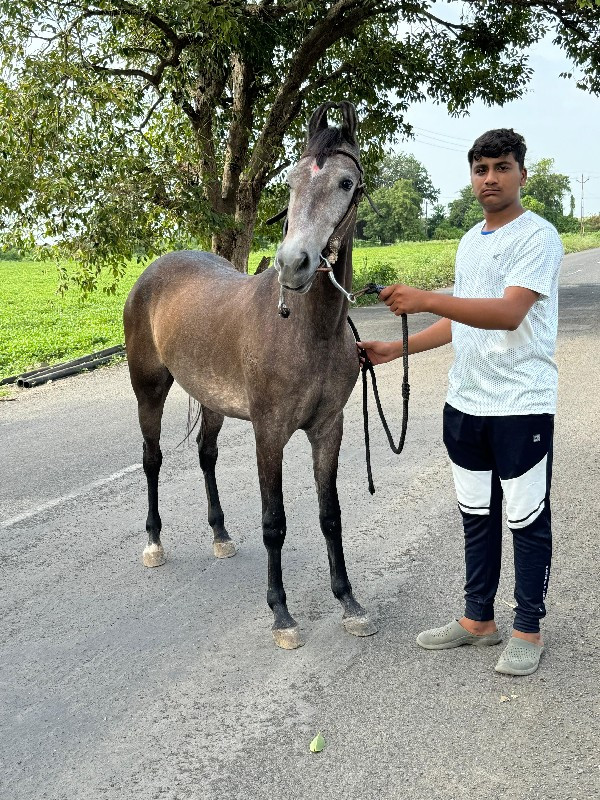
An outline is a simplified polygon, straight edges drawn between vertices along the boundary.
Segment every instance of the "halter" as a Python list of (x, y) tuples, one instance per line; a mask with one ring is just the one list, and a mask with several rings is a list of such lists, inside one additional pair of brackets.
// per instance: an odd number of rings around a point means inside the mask
[[(364, 171), (358, 159), (352, 154), (345, 150), (337, 149), (327, 155), (343, 155), (352, 160), (359, 171), (360, 178), (346, 212), (333, 231), (320, 255), (325, 265), (318, 267), (316, 271), (327, 273), (332, 285), (345, 296), (350, 303), (355, 303), (357, 296), (340, 285), (334, 275), (333, 266), (337, 261), (342, 243), (348, 234), (354, 231), (358, 206), (364, 195), (376, 214), (381, 216), (367, 192), (363, 181)], [(269, 225), (285, 218), (284, 229), (284, 237), (287, 230), (287, 218), (288, 206), (265, 222)], [(289, 308), (285, 305), (283, 297), (283, 287), (281, 286), (278, 307), (278, 312), (284, 319), (289, 316)], [(307, 157), (313, 154), (304, 154), (301, 159)]]

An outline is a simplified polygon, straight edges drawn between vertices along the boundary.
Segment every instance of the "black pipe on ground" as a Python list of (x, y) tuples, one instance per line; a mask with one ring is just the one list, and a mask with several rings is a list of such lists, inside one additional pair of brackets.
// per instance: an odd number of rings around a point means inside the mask
[[(42, 367), (0, 380), (0, 385), (6, 385), (14, 383), (23, 388), (31, 388), (31, 386), (38, 385), (47, 381), (38, 381), (31, 383), (29, 378), (40, 377), (48, 373), (56, 373), (61, 372), (60, 377), (63, 377), (64, 371), (76, 366), (80, 366), (80, 371), (87, 368), (86, 365), (99, 359), (109, 357), (107, 360), (116, 355), (125, 353), (125, 349), (124, 345), (119, 345), (108, 348), (65, 362), (46, 367)], [(67, 372), (66, 374), (75, 374), (78, 370)], [(95, 365), (97, 366), (107, 361), (102, 361)], [(54, 379), (49, 377), (47, 380)]]
[(19, 378), (17, 384), (23, 388), (30, 388), (41, 385), (47, 382), (72, 375), (87, 370), (92, 370), (99, 366), (106, 364), (112, 360), (116, 354), (109, 355), (89, 361), (82, 362), (68, 366), (60, 365), (64, 368), (47, 371), (33, 375), (27, 378)]

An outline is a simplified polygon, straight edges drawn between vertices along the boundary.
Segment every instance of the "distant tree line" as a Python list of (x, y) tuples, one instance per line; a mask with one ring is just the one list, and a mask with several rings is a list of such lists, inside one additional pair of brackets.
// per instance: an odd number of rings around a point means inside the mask
[[(440, 192), (434, 185), (426, 167), (412, 155), (401, 152), (385, 155), (376, 168), (371, 168), (367, 182), (371, 198), (379, 214), (365, 201), (360, 205), (356, 229), (356, 239), (367, 244), (378, 245), (406, 241), (457, 239), (483, 218), (481, 208), (473, 194), (470, 184), (461, 189), (457, 198), (445, 206), (438, 202)], [(522, 205), (552, 222), (561, 233), (578, 232), (582, 222), (575, 214), (575, 199), (572, 193), (568, 176), (554, 172), (554, 160), (545, 157), (529, 167), (527, 182), (522, 193)], [(281, 230), (276, 226), (267, 226), (265, 220), (287, 205), (288, 188), (282, 180), (266, 189), (254, 234), (253, 247), (260, 249), (271, 249), (280, 240)], [(0, 249), (0, 261), (36, 258), (35, 248), (18, 250), (10, 247)], [(600, 215), (593, 215), (583, 219), (585, 232), (600, 231)], [(188, 241), (180, 245), (202, 247), (202, 242)], [(569, 197), (569, 213), (564, 213), (564, 198)]]
[[(457, 198), (446, 206), (438, 203), (439, 190), (435, 188), (425, 166), (412, 155), (399, 153), (385, 155), (372, 182), (375, 187), (371, 194), (374, 204), (380, 212), (378, 216), (369, 204), (363, 202), (359, 212), (356, 235), (357, 239), (376, 244), (390, 244), (401, 240), (452, 239), (458, 238), (483, 218), (481, 207), (475, 198), (470, 185), (464, 187)], [(580, 221), (575, 215), (575, 202), (567, 176), (554, 172), (554, 160), (545, 157), (530, 166), (528, 179), (522, 194), (523, 206), (549, 220), (561, 232), (577, 232), (580, 228)], [(591, 217), (585, 221), (585, 230), (600, 230), (599, 218)], [(569, 212), (564, 214), (564, 197), (570, 197)]]

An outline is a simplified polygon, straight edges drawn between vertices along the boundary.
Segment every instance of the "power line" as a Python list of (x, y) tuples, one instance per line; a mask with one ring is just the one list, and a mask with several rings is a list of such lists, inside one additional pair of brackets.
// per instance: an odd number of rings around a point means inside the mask
[(455, 142), (448, 141), (442, 138), (437, 137), (426, 134), (418, 133), (414, 135), (422, 140), (430, 140), (435, 142), (440, 143), (454, 149), (460, 149), (461, 152), (464, 152), (464, 146), (459, 144)]
[(462, 153), (464, 154), (464, 150), (456, 148), (448, 147), (421, 139), (415, 137), (415, 141), (420, 142), (418, 143), (424, 144), (441, 149), (448, 150), (453, 152)]
[(471, 140), (458, 137), (454, 137), (450, 135), (427, 129), (421, 128), (418, 126), (412, 126), (415, 130), (419, 131), (423, 131), (430, 134), (434, 134), (445, 139), (451, 140), (455, 140), (458, 142), (470, 142)]

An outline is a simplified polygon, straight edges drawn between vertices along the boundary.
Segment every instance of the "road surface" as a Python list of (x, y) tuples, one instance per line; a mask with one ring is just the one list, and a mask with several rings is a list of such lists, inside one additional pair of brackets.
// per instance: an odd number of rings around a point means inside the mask
[[(560, 372), (553, 495), (555, 553), (544, 632), (547, 644), (539, 671), (526, 679), (501, 676), (492, 670), (501, 648), (425, 652), (415, 645), (416, 633), (461, 614), (463, 573), (462, 530), (440, 432), (450, 346), (411, 358), (411, 403), (407, 445), (401, 457), (394, 456), (372, 417), (372, 460), (377, 493), (371, 498), (366, 488), (359, 384), (348, 403), (339, 482), (348, 570), (358, 599), (379, 617), (379, 634), (358, 640), (342, 630), (340, 609), (330, 592), (325, 547), (320, 533), (308, 445), (303, 434), (295, 434), (285, 453), (285, 494), (288, 529), (283, 561), (289, 608), (301, 626), (307, 645), (293, 653), (275, 648), (270, 632), (272, 616), (266, 604), (266, 570), (252, 432), (249, 424), (228, 419), (220, 436), (219, 483), (227, 522), (240, 550), (234, 559), (214, 560), (202, 481), (194, 447), (176, 446), (186, 433), (187, 397), (176, 387), (169, 396), (164, 421), (160, 502), (167, 564), (159, 569), (142, 568), (146, 503), (136, 411), (125, 364), (17, 393), (17, 401), (0, 403), (1, 499), (0, 797), (13, 800), (285, 798), (450, 800), (475, 797), (479, 800), (589, 800), (600, 786), (598, 738), (598, 577), (600, 366), (600, 250), (567, 256), (563, 264), (557, 356)], [(363, 338), (396, 338), (400, 323), (381, 304), (352, 314)], [(377, 368), (383, 405), (399, 431), (401, 363)], [(509, 532), (497, 605), (498, 627), (510, 632), (513, 574)], [(322, 754), (309, 753), (309, 742), (320, 730), (327, 743)], [(420, 314), (408, 320), (412, 332), (433, 320)]]

